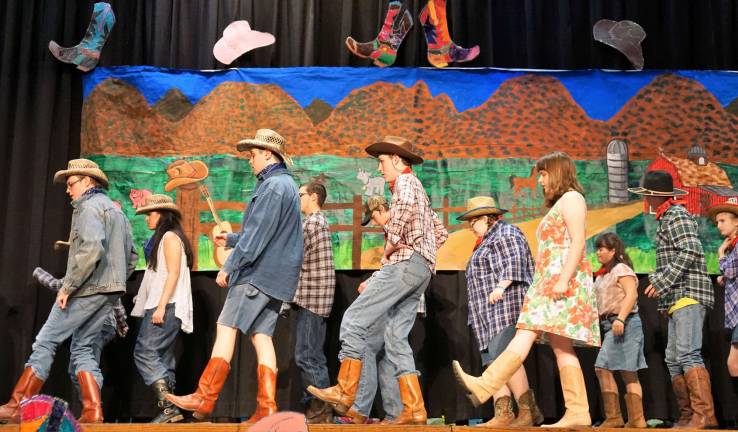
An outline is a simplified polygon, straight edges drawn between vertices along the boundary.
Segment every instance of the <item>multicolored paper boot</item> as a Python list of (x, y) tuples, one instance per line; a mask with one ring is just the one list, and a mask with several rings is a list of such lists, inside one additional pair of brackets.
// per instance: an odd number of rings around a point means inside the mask
[(373, 41), (367, 42), (357, 42), (351, 37), (347, 37), (345, 44), (350, 51), (359, 57), (372, 59), (375, 65), (382, 67), (390, 66), (395, 62), (398, 48), (413, 25), (412, 15), (403, 5), (401, 1), (391, 1), (382, 27), (379, 34)]
[(470, 61), (477, 57), (480, 51), (477, 45), (471, 48), (466, 48), (456, 45), (452, 40), (450, 36), (447, 23), (446, 8), (446, 0), (428, 0), (427, 4), (423, 8), (420, 13), (420, 19), (428, 46), (427, 56), (430, 63), (434, 66), (440, 68), (446, 67), (450, 62), (465, 62)]
[(53, 40), (49, 42), (49, 49), (54, 56), (61, 61), (67, 63), (76, 64), (78, 69), (86, 72), (94, 68), (98, 63), (101, 51), (115, 23), (115, 16), (109, 3), (99, 2), (94, 4), (93, 14), (85, 36), (79, 44), (73, 47), (67, 48), (61, 47)]

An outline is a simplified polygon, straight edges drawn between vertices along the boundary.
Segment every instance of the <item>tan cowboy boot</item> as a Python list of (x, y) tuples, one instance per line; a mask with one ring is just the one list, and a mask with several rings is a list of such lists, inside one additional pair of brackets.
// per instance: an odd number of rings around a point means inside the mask
[(704, 429), (715, 428), (719, 425), (714, 414), (714, 408), (710, 378), (709, 373), (704, 366), (698, 366), (690, 369), (685, 373), (685, 377), (689, 391), (690, 400), (693, 413), (691, 420), (684, 428), (693, 429)]
[(354, 424), (365, 424), (367, 419), (367, 417), (354, 410), (352, 405), (352, 407), (345, 413), (346, 416), (351, 418)]
[(312, 394), (318, 398), (333, 405), (335, 411), (342, 415), (346, 413), (353, 404), (356, 392), (358, 388), (362, 364), (361, 360), (349, 358), (344, 358), (341, 362), (341, 366), (338, 375), (336, 385), (325, 389), (319, 389), (313, 386), (308, 386), (307, 390)]
[(177, 396), (170, 394), (166, 394), (166, 399), (182, 409), (189, 411), (193, 411), (193, 417), (199, 420), (209, 417), (213, 410), (219, 394), (227, 378), (230, 369), (229, 364), (225, 359), (217, 357), (213, 357), (209, 361), (199, 381), (197, 390), (193, 394), (181, 396)]
[(520, 396), (517, 402), (518, 408), (518, 416), (511, 422), (509, 426), (516, 427), (524, 427), (537, 426), (543, 422), (543, 416), (538, 407), (536, 402), (534, 393), (532, 389), (530, 389)]
[(38, 394), (44, 382), (35, 375), (31, 367), (26, 367), (17, 382), (11, 393), (9, 401), (0, 407), (0, 423), (10, 422), (11, 423), (20, 423), (20, 416), (19, 407), (21, 400), (32, 396)]
[(491, 420), (481, 425), (488, 427), (502, 427), (509, 426), (515, 418), (512, 399), (510, 396), (503, 396), (494, 401), (494, 416)]
[(489, 400), (512, 376), (522, 366), (522, 358), (512, 351), (506, 350), (498, 356), (496, 360), (489, 365), (484, 371), (481, 377), (475, 377), (465, 373), (458, 362), (454, 360), (452, 363), (452, 367), (457, 380), (468, 392), (467, 396), (475, 407), (477, 407)]
[(104, 419), (103, 414), (102, 405), (99, 388), (93, 375), (90, 372), (82, 371), (77, 374), (80, 390), (82, 406), (82, 412), (80, 418), (78, 419), (79, 423), (102, 423)]
[(591, 421), (585, 383), (582, 371), (579, 367), (571, 366), (565, 366), (560, 369), (560, 376), (566, 411), (563, 417), (556, 423), (549, 425), (542, 425), (542, 427), (563, 428), (582, 426), (591, 426)]
[(605, 420), (598, 426), (602, 428), (620, 428), (624, 426), (624, 423), (620, 409), (619, 394), (614, 392), (603, 392), (601, 393), (602, 397)]
[(628, 417), (628, 421), (625, 425), (626, 428), (646, 428), (647, 424), (644, 416), (642, 400), (641, 396), (634, 393), (626, 393), (625, 399)]
[(256, 402), (256, 409), (254, 413), (244, 424), (253, 424), (266, 417), (277, 412), (276, 395), (276, 387), (277, 373), (267, 366), (263, 364), (259, 364), (257, 370), (257, 378), (258, 384)]
[(680, 414), (674, 426), (686, 426), (692, 418), (693, 411), (691, 405), (688, 387), (687, 386), (686, 380), (683, 375), (677, 375), (672, 378), (672, 386), (676, 399)]
[(427, 421), (427, 413), (425, 407), (424, 402), (417, 375), (413, 374), (409, 374), (398, 377), (399, 384), (400, 396), (403, 406), (402, 412), (394, 419), (386, 423), (389, 424), (425, 425)]

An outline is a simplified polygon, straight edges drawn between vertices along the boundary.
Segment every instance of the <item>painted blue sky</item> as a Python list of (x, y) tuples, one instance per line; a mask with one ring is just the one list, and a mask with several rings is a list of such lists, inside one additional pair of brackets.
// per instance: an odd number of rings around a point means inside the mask
[(334, 107), (353, 90), (380, 81), (402, 84), (409, 87), (421, 80), (425, 82), (434, 96), (445, 92), (460, 112), (475, 107), (488, 99), (505, 80), (528, 73), (541, 73), (557, 77), (587, 114), (594, 119), (609, 120), (641, 88), (660, 74), (671, 72), (697, 80), (725, 106), (738, 96), (738, 73), (719, 71), (667, 71), (611, 72), (596, 70), (552, 72), (519, 71), (491, 69), (474, 69), (374, 68), (319, 67), (297, 68), (251, 68), (208, 71), (157, 68), (148, 66), (113, 67), (99, 67), (84, 77), (83, 88), (85, 98), (101, 82), (110, 77), (122, 79), (139, 89), (151, 105), (172, 88), (177, 88), (194, 103), (207, 94), (220, 83), (231, 81), (261, 84), (276, 84), (289, 94), (304, 108), (318, 97)]

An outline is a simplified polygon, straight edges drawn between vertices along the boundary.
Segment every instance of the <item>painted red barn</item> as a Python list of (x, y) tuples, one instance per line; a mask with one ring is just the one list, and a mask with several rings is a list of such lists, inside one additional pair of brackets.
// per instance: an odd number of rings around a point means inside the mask
[[(734, 190), (727, 173), (715, 163), (708, 161), (705, 151), (700, 146), (695, 146), (690, 150), (687, 159), (672, 156), (668, 156), (662, 152), (647, 168), (647, 171), (662, 170), (670, 173), (674, 180), (674, 186), (689, 192), (684, 198), (687, 202), (686, 208), (692, 215), (707, 216), (707, 209), (712, 206), (726, 201), (730, 198), (738, 198), (738, 191)], [(644, 211), (648, 211), (647, 205)]]

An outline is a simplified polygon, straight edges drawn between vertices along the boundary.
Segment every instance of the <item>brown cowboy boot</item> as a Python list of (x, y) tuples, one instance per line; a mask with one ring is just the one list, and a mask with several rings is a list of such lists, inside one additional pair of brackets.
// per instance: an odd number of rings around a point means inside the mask
[(354, 424), (365, 424), (367, 419), (367, 416), (365, 416), (354, 410), (352, 405), (352, 407), (345, 413), (346, 416), (351, 418)]
[(510, 396), (503, 396), (494, 401), (494, 417), (482, 425), (489, 427), (502, 427), (509, 426), (515, 418), (512, 399)]
[(542, 414), (539, 409), (536, 402), (534, 393), (532, 389), (528, 389), (523, 395), (521, 395), (517, 402), (518, 408), (518, 416), (509, 425), (513, 427), (525, 427), (536, 426), (542, 423), (544, 419)]
[(222, 358), (216, 357), (212, 357), (209, 361), (199, 380), (198, 387), (194, 394), (179, 396), (172, 395), (171, 393), (166, 395), (166, 399), (182, 409), (189, 411), (193, 411), (193, 417), (199, 420), (202, 420), (210, 415), (213, 410), (219, 394), (227, 378), (229, 371), (229, 362)]
[(414, 374), (409, 374), (398, 377), (399, 384), (400, 396), (403, 406), (402, 412), (394, 419), (388, 422), (388, 424), (394, 424), (425, 425), (427, 421), (427, 414), (424, 403), (422, 392), (419, 385), (418, 376)]
[(634, 393), (626, 393), (624, 399), (625, 399), (628, 417), (628, 421), (625, 425), (626, 428), (646, 428), (647, 424), (644, 416), (642, 400), (641, 396)]
[(21, 400), (37, 394), (40, 390), (44, 382), (36, 376), (31, 367), (26, 367), (14, 387), (8, 402), (0, 407), (0, 423), (20, 423), (20, 416), (19, 407)]
[(573, 366), (565, 366), (560, 369), (560, 376), (562, 389), (565, 402), (565, 415), (557, 422), (550, 425), (542, 425), (542, 427), (565, 428), (580, 426), (591, 426), (591, 422), (584, 378), (580, 368)]
[(691, 405), (688, 387), (687, 386), (686, 380), (683, 375), (678, 375), (673, 377), (672, 378), (672, 386), (676, 399), (680, 415), (674, 426), (682, 427), (688, 424), (691, 419), (693, 412)]
[(624, 423), (620, 409), (619, 394), (615, 392), (603, 392), (601, 393), (603, 401), (603, 407), (605, 416), (605, 420), (598, 426), (602, 428), (620, 428), (624, 426)]
[(94, 377), (90, 372), (82, 371), (77, 373), (80, 390), (82, 406), (82, 410), (80, 418), (78, 419), (79, 423), (102, 423), (104, 419), (103, 414), (102, 405), (99, 388)]
[(353, 404), (359, 381), (363, 361), (350, 358), (344, 358), (341, 362), (341, 366), (338, 375), (336, 385), (325, 389), (319, 389), (313, 386), (308, 386), (307, 390), (312, 394), (318, 398), (333, 405), (335, 411), (342, 415), (346, 413)]
[(714, 428), (718, 426), (717, 420), (714, 414), (714, 407), (709, 373), (704, 366), (698, 366), (692, 368), (685, 373), (685, 377), (689, 391), (690, 400), (693, 411), (692, 417), (690, 421), (684, 428), (693, 429), (703, 429)]
[(522, 360), (515, 352), (506, 350), (497, 357), (497, 359), (488, 366), (480, 377), (475, 377), (465, 373), (458, 362), (454, 360), (452, 363), (452, 367), (457, 380), (467, 391), (467, 396), (475, 407), (477, 407), (489, 400), (512, 376), (522, 366)]
[(257, 377), (258, 385), (256, 401), (256, 409), (254, 413), (244, 424), (253, 424), (266, 417), (277, 412), (276, 395), (276, 387), (277, 373), (269, 367), (263, 364), (259, 364), (257, 368)]
[(331, 424), (333, 417), (332, 413), (333, 409), (331, 405), (318, 399), (311, 399), (310, 403), (305, 413), (307, 424)]

